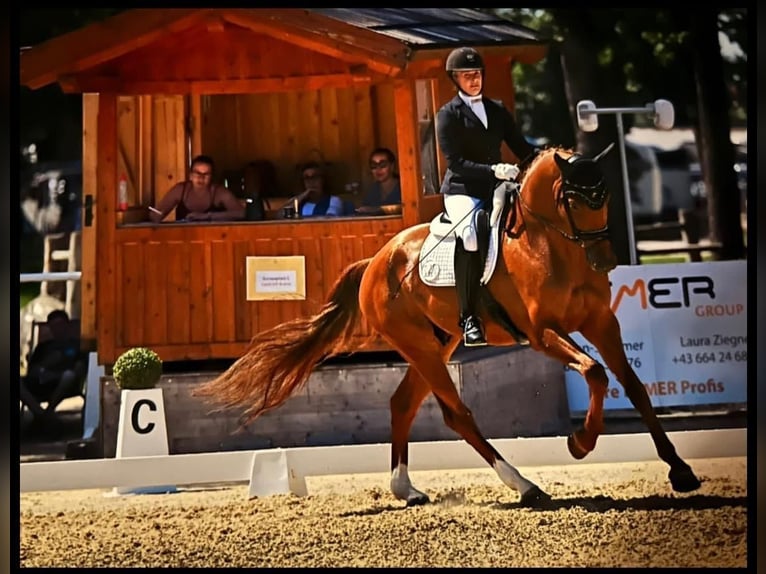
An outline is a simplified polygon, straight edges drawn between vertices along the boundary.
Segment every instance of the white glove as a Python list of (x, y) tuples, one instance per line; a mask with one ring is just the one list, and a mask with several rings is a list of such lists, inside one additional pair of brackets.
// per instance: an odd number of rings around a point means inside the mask
[[(507, 184), (500, 184), (495, 188), (492, 203), (492, 210), (490, 216), (490, 228), (494, 228), (502, 212), (504, 206), (506, 193), (505, 190)], [(507, 166), (512, 164), (503, 164)]]
[(519, 168), (514, 164), (501, 163), (491, 166), (495, 177), (500, 180), (515, 180), (519, 173)]

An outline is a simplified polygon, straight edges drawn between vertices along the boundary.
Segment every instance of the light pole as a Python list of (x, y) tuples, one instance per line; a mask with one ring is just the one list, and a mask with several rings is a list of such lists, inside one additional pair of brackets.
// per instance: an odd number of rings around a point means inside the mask
[(630, 265), (636, 265), (635, 235), (634, 231), (631, 200), (630, 195), (622, 116), (623, 113), (644, 114), (652, 115), (654, 119), (654, 125), (659, 129), (670, 130), (674, 124), (674, 109), (672, 103), (663, 99), (659, 99), (642, 107), (610, 108), (597, 108), (593, 101), (587, 100), (578, 101), (576, 108), (578, 125), (584, 132), (592, 132), (598, 130), (598, 114), (615, 114), (619, 144), (625, 206), (627, 218), (627, 227), (630, 255)]

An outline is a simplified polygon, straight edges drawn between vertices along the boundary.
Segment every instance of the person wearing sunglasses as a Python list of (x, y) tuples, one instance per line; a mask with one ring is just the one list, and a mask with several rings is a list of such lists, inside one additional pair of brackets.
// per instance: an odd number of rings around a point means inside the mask
[(383, 205), (396, 205), (401, 204), (401, 195), (400, 180), (396, 173), (396, 159), (394, 154), (390, 149), (383, 147), (378, 147), (371, 152), (369, 160), (369, 167), (374, 180), (362, 201), (358, 213), (378, 213)]
[(151, 208), (149, 215), (151, 221), (156, 223), (160, 222), (175, 208), (175, 221), (186, 221), (190, 222), (205, 221), (224, 221), (243, 220), (245, 216), (245, 209), (233, 193), (222, 185), (213, 183), (214, 162), (209, 156), (199, 155), (192, 160), (189, 179), (173, 186), (160, 201), (155, 208)]
[(520, 162), (534, 153), (534, 148), (526, 141), (510, 111), (498, 100), (491, 99), (482, 94), (485, 69), (482, 57), (475, 48), (463, 47), (452, 51), (446, 59), (445, 71), (459, 92), (437, 112), (435, 126), (438, 143), (447, 161), (447, 167), (440, 191), (443, 195), (446, 214), (455, 227), (455, 279), (460, 309), (459, 322), (464, 333), (463, 342), (466, 347), (487, 345), (482, 325), (476, 311), (476, 298), (483, 265), (479, 251), (478, 228), (488, 230), (490, 226), (490, 213), (496, 214), (499, 210), (492, 210), (495, 189), (502, 180), (515, 180), (519, 172), (517, 165), (501, 161), (501, 146), (504, 141)]
[(319, 163), (312, 161), (300, 166), (301, 181), (304, 191), (298, 195), (291, 197), (281, 208), (290, 208), (293, 204), (297, 204), (299, 217), (334, 216), (343, 216), (345, 208), (341, 198), (330, 193), (327, 188), (327, 183), (323, 169)]

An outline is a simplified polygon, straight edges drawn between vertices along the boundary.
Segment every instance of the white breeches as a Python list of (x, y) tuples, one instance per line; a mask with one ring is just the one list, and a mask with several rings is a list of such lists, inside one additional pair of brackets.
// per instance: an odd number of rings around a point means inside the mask
[(474, 252), (478, 250), (478, 243), (475, 220), (477, 208), (483, 201), (467, 195), (456, 195), (444, 195), (444, 204), (447, 215), (453, 225), (455, 235), (461, 238), (466, 251)]

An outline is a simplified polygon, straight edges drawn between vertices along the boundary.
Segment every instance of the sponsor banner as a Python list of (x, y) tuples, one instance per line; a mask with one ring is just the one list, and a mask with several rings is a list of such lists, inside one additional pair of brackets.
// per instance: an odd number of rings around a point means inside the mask
[[(610, 273), (612, 292), (612, 308), (620, 324), (624, 348), (629, 362), (649, 393), (653, 406), (697, 405), (747, 402), (747, 262), (742, 260), (712, 262), (619, 266)], [(587, 383), (579, 373), (566, 366), (565, 375), (570, 412), (587, 411), (589, 396)], [(632, 405), (611, 371), (607, 370), (609, 377), (609, 387), (604, 404), (604, 409), (633, 409)], [(578, 332), (571, 336), (594, 359), (604, 364), (598, 350)]]

